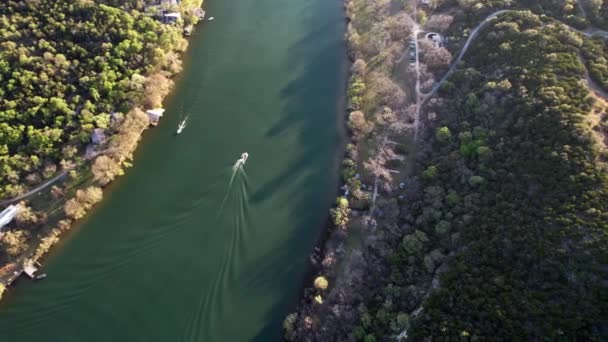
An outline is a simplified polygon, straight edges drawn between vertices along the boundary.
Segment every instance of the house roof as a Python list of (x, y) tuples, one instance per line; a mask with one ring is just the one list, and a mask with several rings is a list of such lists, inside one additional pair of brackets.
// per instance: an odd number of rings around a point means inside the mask
[(94, 129), (91, 135), (91, 139), (93, 143), (100, 143), (104, 141), (106, 137), (105, 134), (105, 130), (101, 128), (97, 128), (95, 129)]
[(147, 110), (146, 113), (151, 116), (162, 117), (164, 112), (165, 112), (165, 109), (161, 108), (154, 108), (156, 109)]
[(19, 210), (19, 205), (9, 205), (8, 207), (3, 210), (0, 214), (0, 228), (11, 222), (14, 217), (15, 217)]

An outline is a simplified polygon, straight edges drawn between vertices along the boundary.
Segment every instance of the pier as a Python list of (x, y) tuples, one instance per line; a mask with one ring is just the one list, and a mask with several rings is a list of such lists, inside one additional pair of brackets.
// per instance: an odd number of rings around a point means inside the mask
[(25, 273), (30, 279), (37, 279), (38, 266), (40, 268), (40, 264), (36, 262), (32, 262), (26, 259), (20, 266), (18, 263), (13, 263), (8, 265), (3, 269), (1, 270), (0, 279), (0, 284), (5, 288), (7, 288), (23, 274)]

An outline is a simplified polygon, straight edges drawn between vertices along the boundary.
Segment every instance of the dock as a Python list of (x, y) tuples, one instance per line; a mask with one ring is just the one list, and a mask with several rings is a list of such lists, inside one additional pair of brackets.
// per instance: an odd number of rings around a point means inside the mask
[[(36, 272), (38, 272), (38, 268), (36, 265), (41, 266), (36, 262), (25, 261), (21, 267), (17, 264), (14, 264), (11, 266), (12, 270), (12, 273), (8, 273), (4, 279), (0, 279), (0, 284), (6, 287), (10, 286), (11, 284), (23, 274), (25, 273), (29, 278), (34, 280), (37, 277)], [(7, 270), (10, 272), (11, 270)]]

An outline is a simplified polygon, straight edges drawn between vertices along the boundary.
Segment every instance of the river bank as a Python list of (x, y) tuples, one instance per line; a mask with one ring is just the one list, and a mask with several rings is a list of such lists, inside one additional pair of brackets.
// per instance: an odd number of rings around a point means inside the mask
[[(87, 146), (85, 155), (77, 159), (76, 164), (67, 164), (59, 174), (26, 194), (4, 201), (5, 204), (17, 203), (21, 209), (16, 218), (20, 228), (35, 229), (27, 224), (35, 225), (36, 236), (30, 236), (27, 241), (18, 241), (21, 252), (17, 255), (12, 255), (11, 261), (0, 266), (0, 298), (7, 287), (11, 285), (24, 270), (40, 263), (45, 254), (81, 219), (85, 217), (97, 202), (102, 201), (103, 189), (118, 176), (124, 174), (124, 169), (131, 166), (131, 161), (144, 132), (150, 126), (151, 120), (142, 108), (151, 109), (162, 105), (168, 98), (174, 87), (174, 80), (181, 72), (182, 57), (187, 47), (187, 42), (182, 37), (182, 32), (186, 35), (192, 35), (192, 26), (205, 17), (201, 10), (204, 0), (196, 0), (176, 9), (187, 19), (164, 24), (167, 31), (171, 31), (175, 40), (165, 59), (160, 59), (147, 68), (153, 71), (143, 75), (143, 87), (137, 98), (132, 100), (132, 107), (126, 114), (116, 111), (111, 114), (111, 124), (97, 140)], [(161, 9), (145, 7), (145, 12), (157, 13)], [(161, 16), (157, 20), (166, 20)], [(185, 33), (185, 27), (191, 28)], [(34, 278), (36, 274), (27, 274)], [(143, 9), (138, 15), (143, 16)]]
[[(395, 215), (388, 210), (386, 200), (381, 200), (383, 209), (376, 212), (375, 200), (379, 192), (393, 192), (400, 189), (399, 183), (406, 179), (411, 168), (409, 155), (414, 155), (411, 138), (414, 134), (413, 111), (408, 105), (415, 97), (404, 89), (413, 89), (413, 74), (399, 71), (399, 66), (406, 48), (403, 38), (409, 36), (411, 21), (408, 17), (406, 7), (394, 12), (389, 16), (387, 7), (361, 1), (345, 1), (343, 5), (348, 28), (345, 38), (348, 42), (348, 53), (351, 64), (347, 88), (349, 141), (342, 163), (342, 185), (334, 208), (330, 211), (332, 220), (327, 226), (327, 231), (311, 256), (312, 267), (314, 276), (308, 278), (297, 311), (287, 316), (283, 325), (286, 341), (341, 340), (350, 335), (358, 319), (354, 302), (361, 301), (360, 292), (352, 286), (359, 286), (366, 268), (362, 266), (362, 251), (369, 242), (369, 232), (374, 230), (379, 221), (387, 222), (386, 217)], [(368, 31), (372, 24), (390, 34), (390, 38), (381, 42), (373, 41), (379, 33)], [(370, 10), (377, 13), (377, 18), (371, 20), (362, 13)], [(388, 147), (387, 141), (391, 141), (394, 146)], [(397, 204), (389, 203), (388, 208)]]

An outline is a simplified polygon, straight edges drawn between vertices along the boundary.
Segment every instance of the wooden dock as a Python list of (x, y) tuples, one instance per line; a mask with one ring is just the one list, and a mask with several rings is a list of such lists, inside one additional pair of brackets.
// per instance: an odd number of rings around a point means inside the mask
[(29, 262), (25, 261), (21, 267), (16, 266), (16, 269), (4, 280), (0, 280), (0, 284), (4, 285), (6, 287), (10, 286), (10, 285), (24, 273), (31, 279), (36, 279), (36, 272), (38, 271), (38, 267), (35, 265), (41, 266), (36, 262)]

